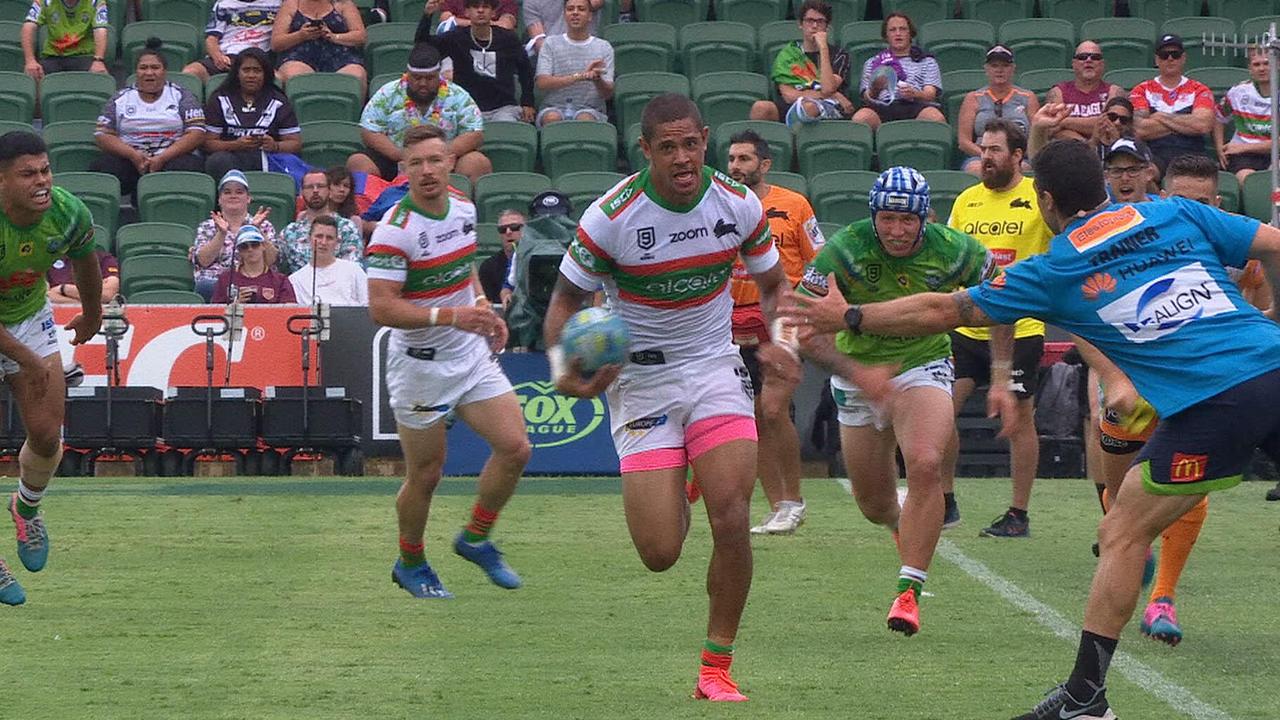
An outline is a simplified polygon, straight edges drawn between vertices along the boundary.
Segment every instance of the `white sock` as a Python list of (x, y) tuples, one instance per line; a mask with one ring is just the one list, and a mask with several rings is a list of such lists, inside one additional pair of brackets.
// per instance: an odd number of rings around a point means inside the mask
[(25, 504), (30, 507), (38, 507), (41, 500), (45, 492), (44, 487), (38, 490), (30, 488), (20, 480), (17, 487), (19, 499)]
[(899, 577), (918, 582), (922, 585), (927, 581), (927, 571), (904, 565), (900, 569)]

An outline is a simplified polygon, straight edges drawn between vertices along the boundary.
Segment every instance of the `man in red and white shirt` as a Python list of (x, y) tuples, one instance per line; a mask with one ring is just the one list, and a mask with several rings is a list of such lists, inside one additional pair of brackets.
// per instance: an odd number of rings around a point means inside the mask
[(1170, 160), (1182, 155), (1208, 155), (1207, 143), (1215, 121), (1215, 106), (1212, 92), (1203, 84), (1185, 77), (1183, 73), (1186, 62), (1183, 41), (1178, 35), (1168, 34), (1160, 36), (1155, 53), (1158, 76), (1134, 87), (1130, 95), (1136, 116), (1135, 132), (1138, 138), (1146, 142), (1162, 175)]

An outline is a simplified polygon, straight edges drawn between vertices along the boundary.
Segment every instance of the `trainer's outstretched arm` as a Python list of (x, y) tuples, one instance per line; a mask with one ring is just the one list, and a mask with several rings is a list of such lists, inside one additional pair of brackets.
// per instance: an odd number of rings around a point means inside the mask
[(1262, 263), (1267, 282), (1271, 289), (1272, 296), (1271, 305), (1268, 316), (1275, 320), (1280, 319), (1280, 230), (1265, 223), (1258, 226), (1248, 257), (1257, 259)]
[(975, 304), (967, 290), (960, 290), (952, 293), (924, 293), (907, 296), (890, 301), (869, 304), (861, 306), (862, 318), (859, 331), (866, 334), (889, 336), (924, 336), (948, 331), (961, 326), (973, 327), (999, 325)]

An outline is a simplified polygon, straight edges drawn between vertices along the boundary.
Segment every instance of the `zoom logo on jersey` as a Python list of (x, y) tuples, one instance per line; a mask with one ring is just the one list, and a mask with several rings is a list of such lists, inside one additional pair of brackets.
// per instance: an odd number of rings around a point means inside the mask
[(650, 226), (637, 229), (636, 234), (636, 242), (638, 247), (642, 250), (650, 250), (656, 245), (656, 232), (654, 227)]
[(669, 234), (668, 240), (673, 243), (693, 239), (708, 237), (708, 230), (704, 227), (699, 227), (679, 231)]
[(1195, 262), (1142, 285), (1097, 311), (1100, 318), (1115, 327), (1128, 341), (1141, 344), (1160, 338), (1195, 320), (1234, 311), (1236, 307), (1201, 263)]
[[(714, 231), (715, 237), (720, 238), (730, 234), (739, 235), (739, 232), (735, 223), (730, 223), (720, 217), (717, 221), (714, 227)], [(784, 210), (781, 215), (786, 219), (787, 215)]]

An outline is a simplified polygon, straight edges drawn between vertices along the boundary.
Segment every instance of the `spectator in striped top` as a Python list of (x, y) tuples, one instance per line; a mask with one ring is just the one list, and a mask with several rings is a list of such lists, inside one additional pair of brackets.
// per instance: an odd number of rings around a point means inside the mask
[(252, 46), (236, 55), (226, 81), (208, 97), (205, 107), (206, 133), (203, 147), (208, 156), (205, 169), (213, 178), (221, 178), (232, 169), (251, 171), (267, 170), (267, 154), (297, 154), (302, 146), (301, 131), (293, 108), (283, 91), (274, 82), (271, 64), (265, 51)]
[[(1270, 100), (1271, 93), (1269, 56), (1266, 47), (1250, 47), (1249, 66), (1250, 80), (1239, 83), (1227, 91), (1220, 108), (1222, 122), (1214, 126), (1214, 139), (1218, 162), (1222, 168), (1234, 174), (1241, 183), (1253, 172), (1270, 169), (1271, 159), (1272, 118)], [(1231, 142), (1225, 144), (1222, 123), (1233, 123), (1234, 134)]]
[(935, 58), (913, 43), (918, 31), (912, 20), (905, 13), (891, 12), (883, 20), (881, 33), (887, 44), (886, 49), (865, 61), (860, 86), (862, 100), (866, 104), (853, 115), (853, 121), (867, 124), (874, 130), (883, 122), (908, 119), (917, 119), (945, 123), (938, 100), (942, 91), (941, 71)]
[(205, 159), (198, 153), (206, 135), (204, 111), (198, 99), (184, 87), (167, 81), (165, 56), (160, 52), (160, 41), (152, 37), (136, 60), (134, 85), (122, 89), (108, 101), (97, 121), (95, 141), (102, 153), (90, 163), (89, 170), (113, 175), (119, 179), (122, 195), (134, 195), (140, 175), (165, 170), (203, 172)]
[(1183, 75), (1186, 62), (1184, 43), (1179, 35), (1165, 34), (1158, 40), (1155, 55), (1159, 75), (1134, 87), (1129, 95), (1136, 114), (1135, 133), (1137, 138), (1146, 142), (1150, 149), (1161, 176), (1171, 160), (1185, 154), (1206, 155), (1206, 145), (1214, 124), (1215, 105), (1212, 92), (1204, 85)]
[(542, 106), (535, 121), (540, 126), (564, 120), (580, 120), (607, 121), (606, 103), (614, 93), (614, 51), (610, 43), (591, 34), (592, 7), (589, 0), (565, 0), (563, 14), (567, 32), (548, 36), (537, 59), (535, 82), (537, 88), (545, 93)]

